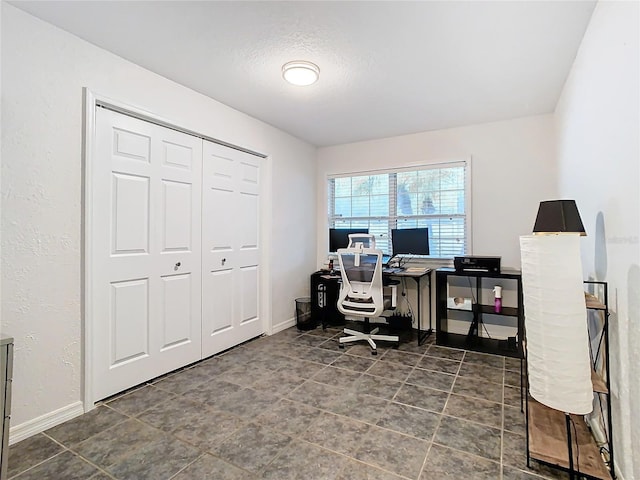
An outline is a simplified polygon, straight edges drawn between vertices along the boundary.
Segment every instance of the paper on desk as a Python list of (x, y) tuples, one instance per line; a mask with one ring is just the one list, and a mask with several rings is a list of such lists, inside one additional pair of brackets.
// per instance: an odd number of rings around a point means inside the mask
[(422, 272), (426, 271), (426, 268), (420, 267), (410, 267), (405, 269), (406, 272), (410, 272), (414, 273), (418, 272)]

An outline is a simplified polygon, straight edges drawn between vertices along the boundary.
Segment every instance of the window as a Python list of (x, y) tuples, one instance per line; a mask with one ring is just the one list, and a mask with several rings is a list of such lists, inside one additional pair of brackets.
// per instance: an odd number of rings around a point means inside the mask
[(467, 161), (414, 168), (374, 172), (349, 176), (337, 176), (328, 178), (328, 214), (329, 228), (369, 228), (370, 233), (376, 235), (376, 247), (391, 255), (391, 230), (397, 228), (409, 228), (428, 227), (431, 257), (447, 258), (466, 254), (469, 250), (469, 182)]

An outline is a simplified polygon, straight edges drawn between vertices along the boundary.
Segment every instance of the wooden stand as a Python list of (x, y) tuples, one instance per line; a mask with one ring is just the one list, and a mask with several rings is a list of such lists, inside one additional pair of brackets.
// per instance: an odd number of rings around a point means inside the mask
[[(579, 474), (599, 479), (608, 479), (612, 478), (600, 455), (599, 449), (582, 417), (577, 415), (571, 415), (572, 422), (575, 427), (575, 434), (569, 437), (567, 433), (566, 419), (564, 413), (542, 405), (530, 397), (528, 401), (529, 451), (530, 457), (545, 463), (561, 467), (568, 470), (572, 469)], [(571, 456), (573, 465), (570, 464), (568, 445), (571, 445)]]
[[(585, 477), (604, 480), (615, 479), (615, 475), (610, 397), (610, 386), (608, 344), (608, 323), (609, 317), (607, 284), (603, 282), (585, 281), (586, 285), (600, 286), (603, 291), (604, 303), (595, 296), (587, 294), (585, 298), (587, 309), (603, 312), (604, 317), (603, 328), (599, 335), (594, 336), (597, 340), (597, 350), (590, 349), (592, 364), (591, 378), (593, 389), (602, 410), (602, 399), (606, 397), (606, 423), (605, 427), (606, 443), (604, 447), (609, 453), (609, 467), (603, 460), (600, 449), (583, 417), (578, 415), (567, 415), (560, 411), (545, 406), (526, 394), (527, 454), (527, 467), (532, 459), (567, 470), (571, 476)], [(595, 371), (600, 361), (603, 363), (606, 374), (606, 380)], [(526, 364), (526, 340), (523, 360)]]

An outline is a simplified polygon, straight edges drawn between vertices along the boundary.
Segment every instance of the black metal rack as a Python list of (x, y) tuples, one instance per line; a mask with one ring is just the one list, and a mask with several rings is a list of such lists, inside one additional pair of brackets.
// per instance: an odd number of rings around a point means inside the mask
[[(615, 472), (610, 395), (609, 342), (608, 332), (609, 324), (608, 287), (606, 282), (592, 281), (584, 281), (584, 284), (594, 290), (599, 289), (599, 295), (587, 292), (585, 296), (587, 310), (601, 312), (603, 317), (602, 328), (598, 333), (589, 325), (590, 352), (593, 390), (598, 402), (606, 442), (598, 446), (586, 421), (580, 415), (569, 415), (542, 405), (526, 395), (527, 464), (529, 468), (531, 458), (568, 472), (571, 478), (615, 479)], [(525, 371), (526, 373), (526, 347), (524, 354)], [(605, 372), (604, 376), (598, 373), (599, 370)]]

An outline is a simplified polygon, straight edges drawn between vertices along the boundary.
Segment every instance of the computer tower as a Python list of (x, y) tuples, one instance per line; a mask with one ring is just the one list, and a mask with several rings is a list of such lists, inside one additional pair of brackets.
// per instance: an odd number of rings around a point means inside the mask
[(344, 325), (345, 318), (343, 314), (338, 311), (337, 304), (340, 288), (340, 284), (337, 277), (328, 275), (328, 272), (318, 271), (311, 275), (310, 283), (311, 313), (312, 320), (318, 325), (327, 326)]

